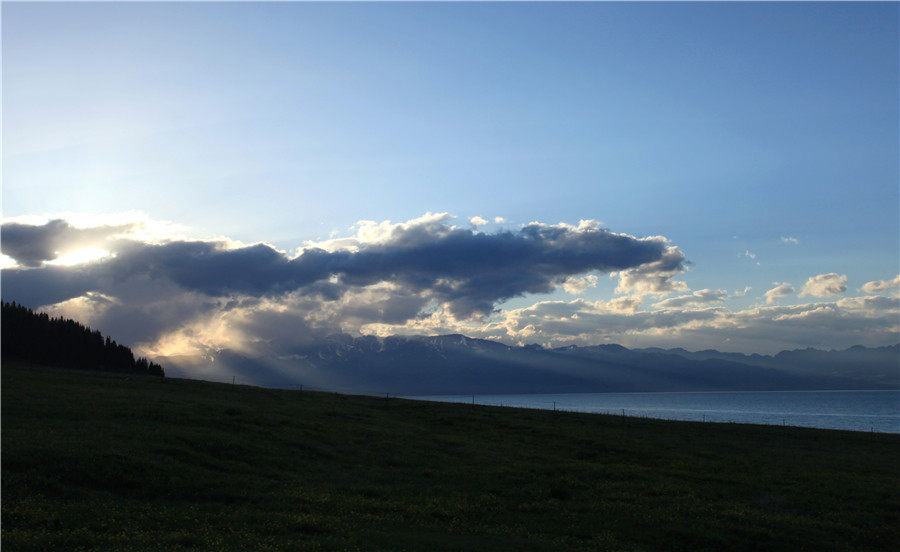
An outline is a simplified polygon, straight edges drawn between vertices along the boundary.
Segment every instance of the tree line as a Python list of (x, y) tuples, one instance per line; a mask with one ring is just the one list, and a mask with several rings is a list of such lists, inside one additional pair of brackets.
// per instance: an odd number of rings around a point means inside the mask
[(65, 368), (151, 375), (163, 377), (164, 372), (161, 366), (142, 357), (136, 358), (129, 347), (118, 344), (108, 336), (104, 338), (99, 331), (94, 331), (72, 319), (54, 318), (45, 313), (37, 313), (21, 305), (3, 302), (0, 335), (2, 339), (2, 360), (18, 360)]

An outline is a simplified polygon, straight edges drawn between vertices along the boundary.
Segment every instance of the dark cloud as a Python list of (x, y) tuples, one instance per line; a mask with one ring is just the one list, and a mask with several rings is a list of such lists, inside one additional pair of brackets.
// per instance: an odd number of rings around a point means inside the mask
[[(549, 292), (569, 276), (592, 271), (620, 271), (652, 264), (663, 265), (668, 276), (683, 269), (683, 254), (674, 255), (663, 238), (640, 239), (589, 225), (578, 226), (531, 224), (518, 231), (486, 234), (472, 230), (431, 223), (396, 227), (384, 241), (361, 244), (356, 251), (309, 248), (294, 259), (265, 244), (229, 249), (224, 242), (198, 241), (174, 241), (161, 244), (118, 241), (114, 257), (76, 267), (13, 268), (4, 271), (3, 297), (34, 305), (52, 303), (92, 291), (101, 291), (118, 282), (139, 276), (168, 280), (187, 290), (213, 296), (241, 295), (260, 296), (281, 294), (297, 290), (333, 301), (349, 289), (390, 282), (411, 293), (448, 303), (456, 316), (490, 313), (497, 301), (529, 293)], [(21, 238), (30, 234), (17, 226), (17, 251), (32, 252), (24, 257), (11, 254), (16, 260), (44, 258), (30, 250)]]
[(342, 283), (361, 287), (383, 281), (396, 282), (414, 290), (429, 290), (437, 300), (449, 302), (453, 313), (458, 316), (490, 312), (497, 301), (524, 294), (549, 292), (568, 276), (593, 271), (610, 272), (652, 263), (664, 257), (668, 247), (663, 239), (639, 239), (594, 227), (581, 228), (532, 224), (516, 232), (485, 234), (466, 229), (441, 229), (428, 232), (419, 226), (395, 232), (389, 241), (365, 246), (357, 252), (326, 253), (319, 251), (308, 251), (292, 262), (303, 268), (302, 273), (328, 273), (340, 275)]
[(105, 278), (98, 271), (96, 266), (59, 267), (54, 266), (35, 269), (10, 268), (2, 270), (2, 296), (5, 301), (15, 301), (31, 307), (37, 307), (56, 303), (81, 296), (90, 291), (94, 291), (105, 287)]
[(133, 229), (135, 224), (86, 228), (75, 228), (63, 219), (54, 219), (42, 225), (33, 225), (17, 223), (5, 223), (0, 230), (0, 243), (2, 243), (2, 253), (14, 259), (21, 265), (31, 267), (40, 266), (42, 262), (52, 260), (68, 251), (101, 245), (114, 235), (125, 233)]

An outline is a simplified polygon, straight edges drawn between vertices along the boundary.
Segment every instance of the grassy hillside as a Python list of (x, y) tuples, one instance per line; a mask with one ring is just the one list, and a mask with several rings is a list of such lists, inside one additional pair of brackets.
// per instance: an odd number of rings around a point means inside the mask
[(900, 543), (898, 468), (900, 436), (780, 427), (689, 423), (264, 389), (191, 381), (26, 367), (4, 362), (2, 373), (2, 542), (4, 550), (854, 550), (890, 550)]

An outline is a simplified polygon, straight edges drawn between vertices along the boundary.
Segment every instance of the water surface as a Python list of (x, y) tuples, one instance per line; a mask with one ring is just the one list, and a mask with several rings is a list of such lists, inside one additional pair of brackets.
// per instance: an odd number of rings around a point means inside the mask
[[(758, 392), (688, 392), (666, 393), (603, 393), (474, 395), (476, 404), (614, 414), (676, 420), (716, 422), (731, 422), (812, 427), (818, 428), (900, 433), (900, 390), (855, 391), (780, 391)], [(418, 399), (451, 402), (473, 403), (473, 395), (435, 395), (408, 397)]]

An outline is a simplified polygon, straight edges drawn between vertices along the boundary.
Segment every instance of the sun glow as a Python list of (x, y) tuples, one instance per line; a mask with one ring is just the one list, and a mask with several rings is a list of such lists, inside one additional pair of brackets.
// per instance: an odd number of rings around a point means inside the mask
[(0, 269), (4, 269), (9, 268), (16, 267), (17, 265), (16, 261), (12, 258), (6, 255), (0, 254)]
[(101, 259), (110, 256), (110, 251), (94, 247), (89, 247), (64, 254), (51, 261), (45, 263), (49, 265), (68, 266), (83, 264)]

